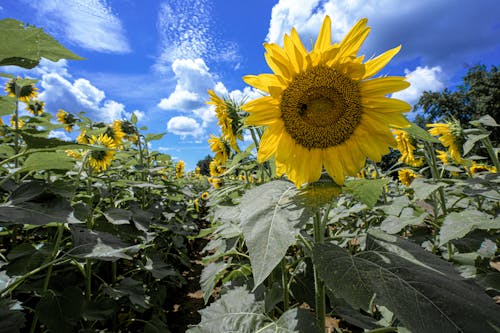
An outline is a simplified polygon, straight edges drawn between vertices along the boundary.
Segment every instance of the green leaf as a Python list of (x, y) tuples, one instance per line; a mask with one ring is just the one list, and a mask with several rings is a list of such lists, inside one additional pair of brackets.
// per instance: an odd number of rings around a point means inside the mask
[(488, 230), (491, 229), (500, 229), (500, 217), (495, 218), (489, 214), (476, 210), (470, 209), (459, 212), (453, 212), (447, 215), (444, 220), (439, 234), (440, 238), (440, 245), (446, 244), (450, 240), (461, 238), (473, 230), (478, 229)]
[(9, 115), (14, 113), (15, 109), (16, 101), (15, 103), (15, 98), (8, 96), (0, 96), (0, 117), (3, 116)]
[(352, 194), (356, 199), (365, 204), (370, 208), (374, 207), (379, 198), (388, 182), (388, 180), (384, 179), (352, 179), (346, 181), (344, 185), (344, 191)]
[(201, 274), (200, 281), (201, 290), (203, 291), (203, 297), (206, 305), (207, 304), (212, 294), (214, 288), (217, 283), (222, 277), (228, 266), (225, 262), (212, 262), (205, 266)]
[(403, 129), (409, 133), (411, 137), (422, 140), (423, 141), (434, 143), (440, 143), (440, 141), (425, 130), (420, 127), (414, 123), (411, 123), (411, 127)]
[(61, 333), (72, 332), (75, 325), (77, 324), (82, 312), (82, 307), (84, 298), (82, 292), (79, 288), (73, 286), (65, 289), (62, 295), (55, 295), (52, 293), (47, 293), (39, 302), (36, 307), (36, 313), (40, 319), (40, 321), (48, 327), (52, 333)]
[(415, 178), (412, 183), (410, 187), (414, 190), (415, 196), (416, 199), (423, 200), (427, 199), (432, 193), (440, 188), (440, 187), (447, 186), (447, 184), (442, 182), (438, 182), (434, 180), (430, 180), (422, 178)]
[(153, 134), (146, 134), (145, 138), (147, 142), (153, 141), (160, 140), (163, 138), (166, 133), (167, 135), (166, 131), (165, 133)]
[(82, 311), (82, 317), (87, 320), (92, 321), (101, 320), (105, 320), (111, 316), (115, 310), (116, 306), (117, 306), (114, 302), (109, 299), (104, 299), (102, 298), (97, 301), (92, 301), (84, 300)]
[(130, 221), (132, 217), (132, 212), (129, 211), (124, 209), (116, 208), (108, 208), (103, 214), (109, 222), (115, 225), (130, 224)]
[(249, 253), (255, 284), (255, 288), (262, 283), (284, 256), (289, 246), (293, 244), (301, 226), (307, 222), (310, 216), (310, 210), (298, 205), (295, 197), (297, 190), (292, 183), (284, 181), (273, 181), (252, 189), (245, 193), (241, 200), (241, 225)]
[(320, 329), (318, 328), (317, 323), (314, 316), (311, 312), (304, 309), (295, 308), (289, 310), (282, 314), (282, 315), (275, 324), (275, 328), (270, 328), (264, 332), (270, 332), (289, 333), (293, 332), (304, 333), (319, 333)]
[(153, 253), (150, 257), (146, 257), (146, 265), (143, 265), (142, 262), (140, 264), (144, 269), (150, 272), (155, 279), (162, 279), (168, 276), (178, 276), (179, 272), (175, 268), (169, 264), (165, 263), (162, 259), (159, 253)]
[(161, 319), (156, 316), (153, 316), (153, 318), (147, 322), (144, 328), (144, 333), (168, 333), (172, 332), (168, 329), (168, 327)]
[(23, 309), (19, 306), (19, 302), (13, 300), (7, 299), (2, 299), (0, 302), (0, 333), (19, 333), (21, 329), (25, 327), (25, 318), (24, 313), (19, 310)]
[(29, 134), (23, 131), (21, 134), (29, 150), (30, 149), (44, 149), (48, 148), (71, 149), (80, 149), (89, 148), (85, 145), (81, 145), (70, 141), (66, 141), (55, 138), (47, 138), (42, 136)]
[(421, 214), (415, 217), (413, 208), (409, 207), (405, 207), (402, 211), (400, 216), (389, 216), (380, 224), (380, 229), (390, 234), (394, 234), (399, 232), (405, 227), (409, 225), (421, 225), (428, 214)]
[(150, 297), (145, 294), (144, 288), (142, 282), (131, 278), (125, 277), (119, 284), (116, 288), (107, 287), (106, 293), (112, 297), (117, 298), (127, 296), (131, 304), (146, 309), (150, 308), (151, 306), (149, 301)]
[(6, 272), (10, 276), (21, 276), (26, 273), (38, 267), (48, 260), (52, 249), (47, 246), (36, 247), (31, 244), (27, 243), (23, 243), (16, 246), (11, 250), (7, 256), (9, 263), (5, 267)]
[(54, 38), (44, 32), (43, 29), (27, 25), (18, 20), (10, 19), (2, 19), (0, 23), (0, 65), (14, 65), (29, 69), (33, 68), (38, 65), (42, 57), (55, 62), (61, 59), (68, 59), (79, 60), (83, 59), (67, 49), (56, 41)]
[(497, 124), (495, 120), (492, 116), (488, 115), (485, 115), (480, 118), (474, 121), (469, 122), (474, 125), (481, 124), (488, 126), (496, 127), (500, 126), (499, 124)]
[(489, 131), (488, 133), (473, 135), (468, 135), (467, 137), (467, 141), (464, 143), (463, 148), (463, 155), (467, 155), (472, 149), (477, 141), (479, 141), (487, 137), (491, 134)]
[(320, 276), (335, 295), (344, 299), (354, 307), (368, 310), (374, 296), (375, 303), (383, 305), (393, 312), (403, 325), (414, 332), (438, 333), (447, 332), (494, 332), (493, 325), (500, 327), (500, 311), (491, 299), (484, 293), (482, 288), (459, 275), (451, 264), (423, 249), (418, 245), (398, 237), (385, 234), (379, 231), (371, 231), (367, 238), (367, 250), (352, 256), (344, 249), (332, 244), (317, 244), (313, 252), (313, 261), (319, 271)]
[(43, 170), (73, 170), (75, 163), (74, 159), (66, 155), (66, 153), (61, 151), (56, 152), (37, 152), (29, 155), (18, 172), (42, 171)]

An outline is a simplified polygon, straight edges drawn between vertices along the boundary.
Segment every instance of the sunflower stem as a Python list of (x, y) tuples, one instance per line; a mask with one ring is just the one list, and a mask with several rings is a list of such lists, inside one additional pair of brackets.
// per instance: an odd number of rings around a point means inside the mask
[[(315, 307), (316, 317), (320, 333), (325, 333), (325, 313), (326, 309), (325, 300), (325, 286), (324, 281), (320, 278), (318, 269), (317, 265), (313, 265), (314, 274), (315, 290)], [(313, 219), (314, 231), (314, 244), (320, 244), (324, 242), (324, 231), (320, 210), (318, 210), (315, 215)]]
[(282, 279), (283, 299), (283, 311), (286, 312), (289, 308), (289, 300), (288, 279), (288, 270), (286, 264), (286, 258), (284, 257), (281, 261), (281, 269)]
[[(428, 163), (430, 167), (431, 174), (433, 179), (437, 181), (440, 179), (440, 175), (438, 171), (437, 164), (437, 159), (433, 148), (431, 144), (427, 142), (424, 142), (428, 157)], [(445, 201), (444, 189), (440, 186), (438, 190), (439, 193), (442, 211), (443, 215), (447, 216), (446, 199)]]
[(489, 137), (486, 137), (482, 139), (481, 140), (483, 144), (487, 150), (490, 157), (497, 171), (495, 172), (499, 173), (500, 171), (500, 163), (498, 157), (498, 156), (494, 150), (493, 146)]

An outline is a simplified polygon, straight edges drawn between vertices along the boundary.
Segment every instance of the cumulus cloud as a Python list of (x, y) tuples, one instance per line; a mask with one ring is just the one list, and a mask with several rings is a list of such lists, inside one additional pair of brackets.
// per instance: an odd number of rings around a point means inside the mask
[(48, 137), (51, 138), (57, 138), (64, 141), (70, 141), (72, 140), (70, 136), (67, 135), (67, 133), (63, 131), (53, 130), (54, 131), (50, 131)]
[(179, 136), (184, 139), (188, 136), (191, 136), (195, 138), (200, 137), (203, 133), (203, 129), (201, 125), (194, 119), (189, 117), (183, 116), (175, 116), (170, 119), (167, 124), (167, 130), (172, 133)]
[(405, 68), (405, 75), (411, 86), (405, 90), (392, 94), (392, 97), (403, 100), (412, 105), (416, 104), (419, 98), (424, 91), (441, 91), (444, 87), (444, 83), (441, 81), (442, 69), (438, 66), (430, 68), (428, 66), (422, 67), (418, 66), (415, 70), (411, 71)]
[(335, 41), (340, 41), (355, 22), (364, 17), (368, 17), (372, 31), (362, 50), (370, 56), (380, 53), (399, 44), (403, 45), (402, 53), (397, 57), (413, 60), (417, 58), (433, 65), (441, 65), (448, 63), (457, 66), (467, 61), (471, 52), (485, 52), (499, 46), (498, 36), (498, 6), (494, 1), (480, 0), (473, 2), (465, 0), (448, 1), (423, 0), (419, 1), (375, 0), (356, 1), (348, 0), (329, 1), (323, 0), (313, 0), (305, 2), (300, 0), (280, 0), (273, 8), (266, 41), (282, 44), (284, 34), (289, 32), (293, 26), (298, 30), (306, 47), (312, 47), (324, 17), (328, 14), (332, 20), (332, 36)]
[(26, 1), (26, 3), (34, 7), (38, 16), (43, 16), (44, 22), (47, 22), (49, 29), (54, 31), (58, 34), (64, 35), (66, 39), (84, 48), (94, 51), (112, 53), (126, 53), (131, 51), (122, 23), (118, 17), (107, 4), (106, 0), (41, 0), (37, 1)]

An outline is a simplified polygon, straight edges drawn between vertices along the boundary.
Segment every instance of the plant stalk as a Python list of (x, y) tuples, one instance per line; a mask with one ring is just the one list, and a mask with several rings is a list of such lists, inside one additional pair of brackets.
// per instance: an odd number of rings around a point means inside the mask
[[(315, 307), (316, 317), (320, 333), (325, 333), (325, 313), (326, 309), (325, 294), (325, 285), (323, 280), (319, 276), (319, 272), (317, 266), (313, 265), (315, 288)], [(314, 227), (314, 244), (320, 244), (324, 242), (324, 230), (320, 212), (318, 209), (313, 219)]]

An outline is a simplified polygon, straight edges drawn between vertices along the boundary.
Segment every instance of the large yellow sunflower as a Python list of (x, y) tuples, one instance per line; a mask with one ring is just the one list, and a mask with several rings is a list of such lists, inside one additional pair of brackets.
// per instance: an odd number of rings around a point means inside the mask
[(389, 153), (389, 146), (396, 146), (390, 127), (402, 128), (410, 125), (402, 113), (410, 111), (411, 106), (400, 100), (388, 98), (388, 94), (407, 88), (409, 84), (404, 77), (387, 77), (370, 79), (385, 66), (399, 50), (399, 46), (363, 63), (364, 56), (357, 56), (357, 52), (370, 31), (366, 19), (360, 20), (339, 44), (331, 44), (331, 19), (326, 16), (313, 49), (308, 53), (294, 28), (290, 35), (285, 35), (283, 48), (274, 43), (265, 44), (265, 59), (274, 73), (243, 77), (246, 83), (270, 94), (244, 104), (241, 108), (250, 114), (246, 120), (246, 125), (267, 126), (260, 143), (257, 161), (262, 162), (275, 156), (278, 174), (286, 174), (297, 186), (318, 180), (324, 167), (337, 184), (343, 184), (345, 176), (354, 176), (364, 165), (367, 157), (375, 161), (380, 161), (382, 156)]
[(431, 128), (428, 131), (431, 135), (440, 136), (439, 139), (444, 147), (448, 148), (449, 153), (453, 160), (457, 163), (462, 164), (464, 161), (461, 155), (460, 149), (457, 143), (459, 138), (454, 132), (456, 132), (455, 127), (456, 129), (457, 125), (453, 123), (435, 123), (433, 124), (427, 124), (426, 126)]
[(114, 141), (107, 134), (102, 134), (98, 136), (92, 135), (89, 139), (89, 144), (91, 145), (100, 146), (104, 149), (95, 149), (91, 150), (88, 159), (90, 165), (94, 171), (99, 172), (104, 171), (110, 166), (115, 154), (116, 145)]
[(420, 167), (423, 163), (423, 159), (415, 159), (414, 153), (415, 147), (411, 143), (410, 135), (404, 130), (393, 129), (393, 133), (394, 132), (397, 144), (397, 148), (401, 154), (401, 158), (400, 156), (399, 161), (415, 167)]

